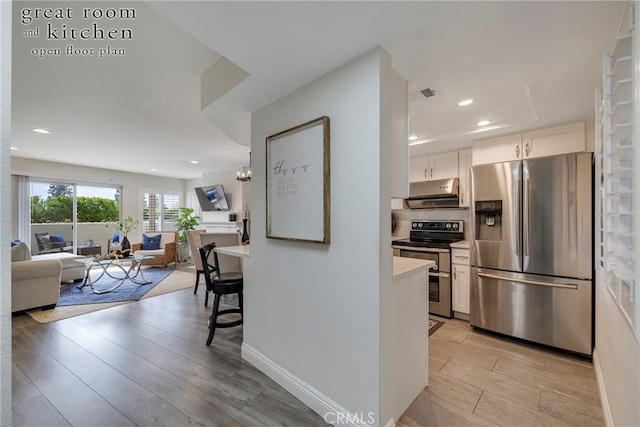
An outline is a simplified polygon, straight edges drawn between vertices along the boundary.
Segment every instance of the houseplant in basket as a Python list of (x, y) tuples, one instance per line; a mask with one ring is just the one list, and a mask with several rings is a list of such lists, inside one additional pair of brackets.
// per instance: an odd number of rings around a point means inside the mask
[(178, 260), (181, 262), (186, 262), (189, 257), (189, 248), (187, 242), (187, 231), (195, 229), (199, 224), (199, 216), (194, 215), (194, 209), (185, 207), (180, 207), (179, 210), (180, 214), (176, 220), (176, 229), (179, 233), (177, 251), (178, 249)]
[(187, 238), (186, 231), (195, 229), (199, 224), (198, 220), (201, 217), (193, 215), (195, 209), (184, 207), (179, 207), (180, 214), (176, 220), (176, 229), (179, 234), (179, 242), (187, 242)]

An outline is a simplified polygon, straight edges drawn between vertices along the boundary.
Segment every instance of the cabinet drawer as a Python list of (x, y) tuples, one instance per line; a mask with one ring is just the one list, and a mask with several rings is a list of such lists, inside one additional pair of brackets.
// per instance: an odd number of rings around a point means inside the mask
[(452, 249), (452, 258), (451, 260), (452, 264), (469, 265), (470, 250), (466, 249)]

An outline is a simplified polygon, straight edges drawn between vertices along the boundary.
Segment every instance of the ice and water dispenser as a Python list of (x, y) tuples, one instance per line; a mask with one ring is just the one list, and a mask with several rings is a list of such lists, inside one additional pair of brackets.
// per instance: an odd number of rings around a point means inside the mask
[(502, 239), (501, 233), (502, 229), (502, 200), (495, 200), (491, 201), (475, 201), (475, 240), (488, 240), (501, 241)]

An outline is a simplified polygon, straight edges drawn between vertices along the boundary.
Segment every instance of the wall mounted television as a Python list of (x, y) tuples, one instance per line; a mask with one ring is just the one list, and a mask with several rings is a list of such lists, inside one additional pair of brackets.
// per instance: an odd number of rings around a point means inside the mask
[(230, 210), (228, 201), (222, 184), (217, 185), (206, 186), (200, 187), (196, 187), (195, 190), (202, 211), (228, 211)]

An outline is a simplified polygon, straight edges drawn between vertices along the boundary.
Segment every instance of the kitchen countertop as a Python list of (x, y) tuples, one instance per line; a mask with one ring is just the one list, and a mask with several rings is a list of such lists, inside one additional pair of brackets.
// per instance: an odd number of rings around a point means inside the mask
[(435, 261), (430, 261), (404, 257), (399, 257), (393, 256), (393, 281), (395, 281), (415, 273), (435, 267)]
[(470, 241), (466, 240), (464, 240), (462, 241), (457, 242), (450, 244), (451, 248), (458, 249), (469, 249), (470, 247)]
[(242, 245), (238, 246), (232, 246), (216, 247), (215, 250), (217, 253), (246, 258), (250, 258), (250, 245)]

